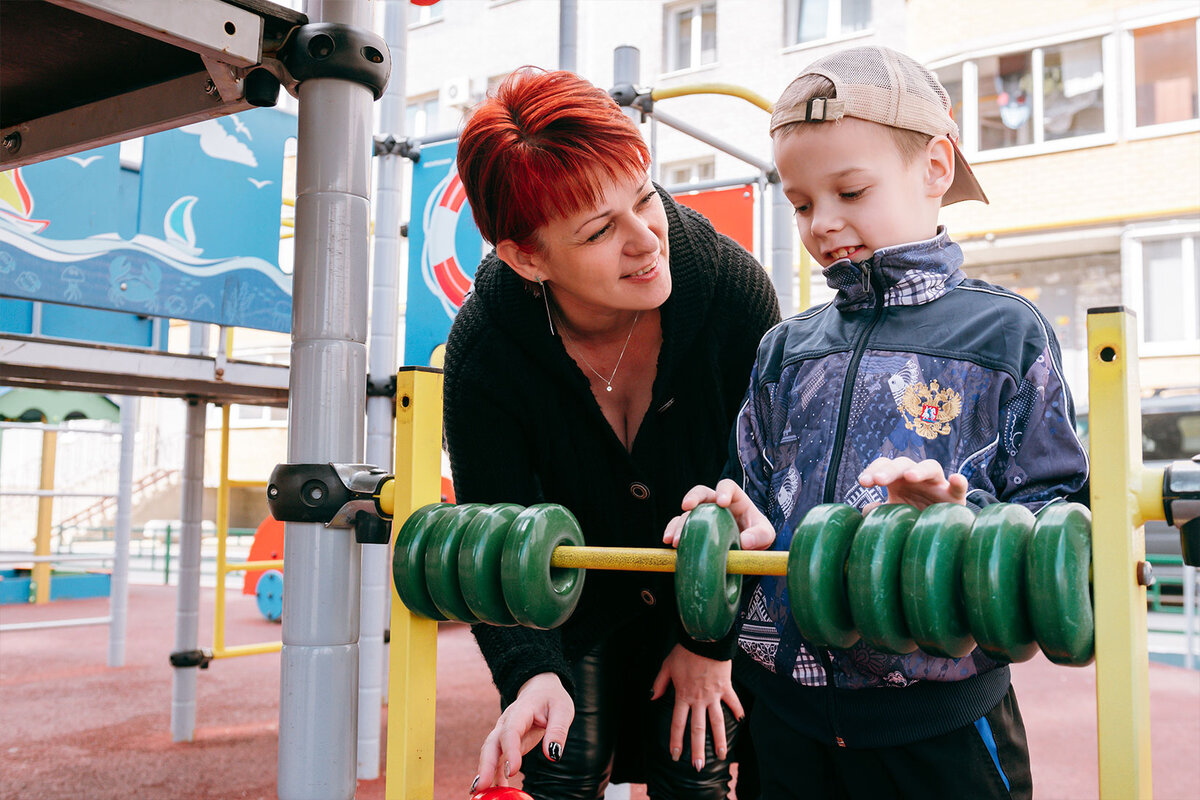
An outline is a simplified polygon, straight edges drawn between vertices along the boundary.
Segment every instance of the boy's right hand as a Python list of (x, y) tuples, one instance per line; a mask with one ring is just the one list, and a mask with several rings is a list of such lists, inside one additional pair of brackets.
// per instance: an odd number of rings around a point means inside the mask
[(766, 550), (774, 541), (776, 533), (770, 521), (758, 508), (742, 488), (734, 480), (722, 479), (714, 489), (701, 485), (694, 486), (685, 496), (681, 504), (684, 513), (673, 518), (666, 527), (663, 537), (664, 543), (677, 548), (683, 527), (689, 513), (701, 504), (712, 503), (729, 509), (738, 525), (740, 533), (740, 547), (745, 550)]
[(477, 778), (471, 788), (471, 792), (494, 785), (507, 786), (510, 778), (520, 771), (522, 756), (543, 739), (543, 752), (550, 761), (559, 761), (566, 743), (567, 734), (574, 717), (573, 701), (555, 673), (541, 673), (532, 677), (522, 685), (515, 700), (502, 713), (481, 747)]

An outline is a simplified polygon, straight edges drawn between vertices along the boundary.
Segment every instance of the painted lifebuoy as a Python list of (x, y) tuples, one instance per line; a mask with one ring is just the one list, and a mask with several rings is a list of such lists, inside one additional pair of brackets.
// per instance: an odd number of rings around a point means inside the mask
[(440, 301), (451, 318), (457, 313), (472, 285), (472, 280), (462, 268), (462, 261), (456, 251), (456, 234), (461, 216), (468, 208), (465, 190), (455, 168), (437, 184), (426, 205), (423, 217), (425, 235), (421, 258), (422, 272), (427, 287)]

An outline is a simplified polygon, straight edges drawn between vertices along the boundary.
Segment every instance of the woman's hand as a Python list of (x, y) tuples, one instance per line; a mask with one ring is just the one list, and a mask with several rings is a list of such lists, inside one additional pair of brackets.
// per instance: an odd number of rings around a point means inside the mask
[(688, 513), (703, 503), (713, 503), (729, 509), (738, 525), (740, 533), (740, 547), (745, 550), (759, 550), (768, 548), (774, 540), (776, 533), (770, 521), (758, 508), (742, 488), (734, 480), (722, 479), (714, 489), (701, 485), (693, 487), (685, 496), (681, 504), (684, 513), (673, 518), (664, 531), (663, 542), (676, 548)]
[(674, 684), (675, 702), (669, 741), (672, 758), (677, 761), (682, 753), (683, 734), (690, 724), (691, 760), (697, 771), (703, 768), (705, 759), (706, 728), (712, 727), (715, 754), (722, 759), (726, 758), (728, 748), (722, 703), (728, 706), (737, 720), (744, 718), (744, 710), (732, 686), (731, 677), (732, 661), (716, 661), (691, 652), (677, 643), (665, 659), (653, 685), (652, 700), (662, 697), (668, 684)]
[(522, 757), (542, 739), (544, 755), (553, 762), (560, 759), (574, 715), (573, 701), (555, 673), (541, 673), (531, 678), (521, 687), (515, 700), (502, 713), (481, 747), (477, 779), (471, 790), (486, 788), (493, 785), (508, 786), (508, 779), (520, 770)]
[[(952, 503), (964, 505), (968, 487), (967, 479), (957, 472), (946, 477), (939, 462), (929, 459), (917, 463), (906, 457), (896, 459), (878, 458), (859, 475), (858, 482), (864, 487), (880, 486), (886, 489), (888, 504), (906, 504), (922, 509), (937, 503)], [(881, 504), (872, 502), (864, 508), (864, 513)]]

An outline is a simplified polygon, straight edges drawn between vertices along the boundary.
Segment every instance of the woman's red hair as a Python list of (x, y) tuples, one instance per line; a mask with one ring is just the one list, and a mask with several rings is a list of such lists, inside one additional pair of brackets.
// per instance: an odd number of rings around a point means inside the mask
[(549, 221), (599, 204), (601, 180), (645, 177), (650, 163), (650, 153), (638, 129), (608, 94), (571, 72), (523, 68), (508, 75), (493, 94), (474, 110), (459, 137), (457, 165), (477, 226), (486, 240), (494, 244), (509, 238), (525, 250), (538, 247), (537, 229)]

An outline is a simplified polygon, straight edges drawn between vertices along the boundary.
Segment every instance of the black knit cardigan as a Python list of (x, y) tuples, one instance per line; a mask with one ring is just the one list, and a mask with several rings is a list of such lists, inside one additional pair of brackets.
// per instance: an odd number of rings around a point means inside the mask
[[(649, 409), (629, 453), (603, 416), (586, 378), (549, 329), (542, 300), (533, 296), (515, 273), (492, 252), (477, 269), (475, 285), (452, 326), (445, 359), (444, 408), (445, 431), (458, 503), (561, 503), (575, 514), (589, 546), (661, 547), (664, 525), (678, 512), (683, 493), (698, 483), (712, 485), (722, 474), (732, 421), (744, 396), (756, 347), (763, 333), (779, 321), (778, 300), (768, 277), (752, 256), (691, 209), (678, 205), (660, 189), (668, 220), (672, 293), (661, 309), (663, 341)], [(568, 665), (618, 628), (640, 641), (628, 642), (631, 654), (649, 643), (663, 655), (677, 641), (710, 658), (732, 657), (732, 639), (706, 644), (688, 639), (678, 622), (671, 574), (588, 572), (579, 606), (563, 627), (550, 631), (476, 624), (473, 630), (505, 706), (513, 700), (522, 684), (536, 673), (554, 672), (573, 693)]]

